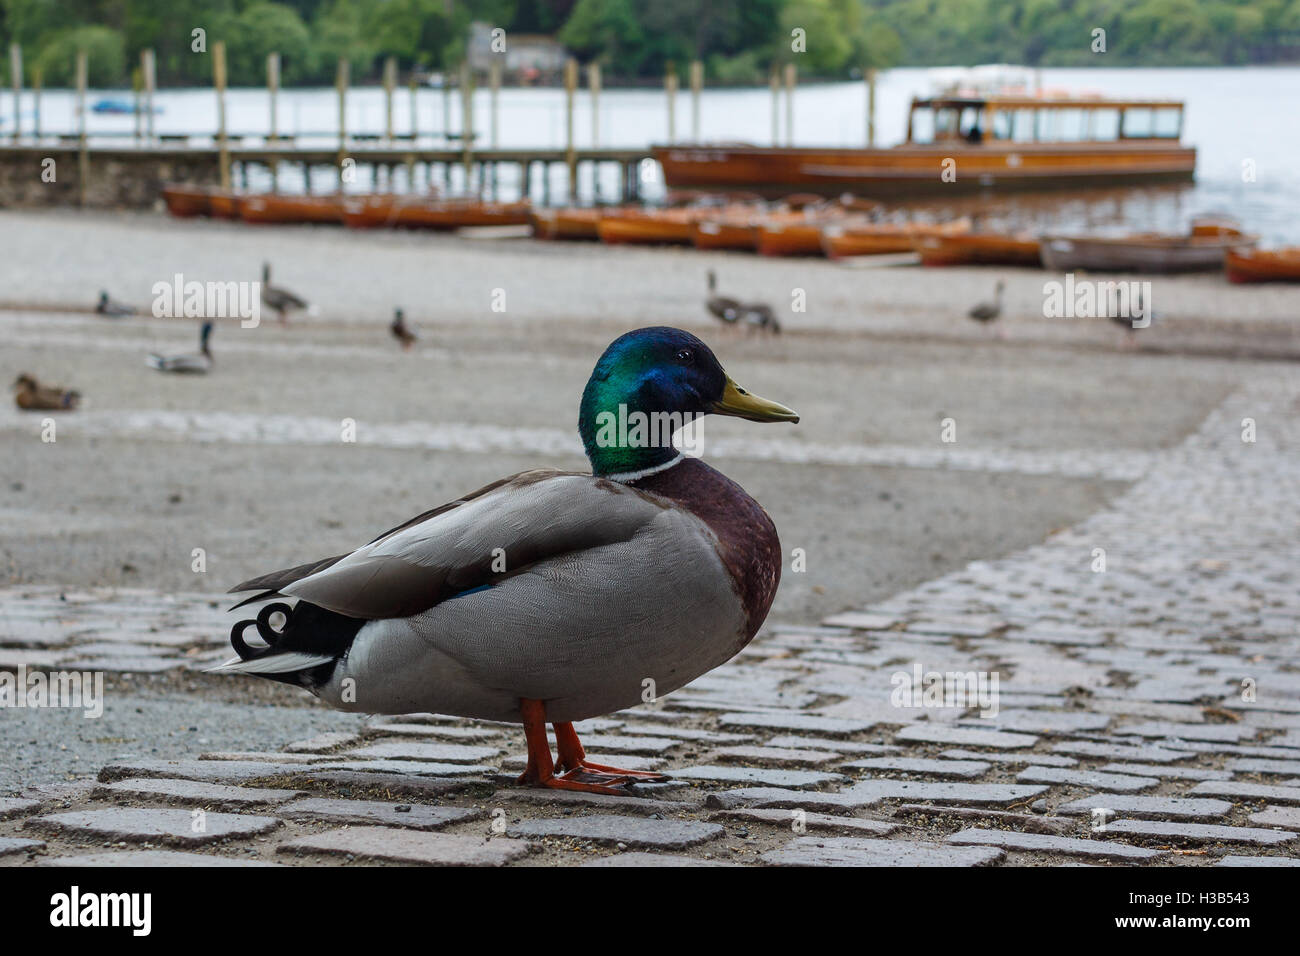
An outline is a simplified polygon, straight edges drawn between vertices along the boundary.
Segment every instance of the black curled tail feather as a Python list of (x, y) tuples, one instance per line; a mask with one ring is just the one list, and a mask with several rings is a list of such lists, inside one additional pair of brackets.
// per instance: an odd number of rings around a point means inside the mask
[[(236, 622), (231, 629), (230, 641), (235, 653), (244, 661), (272, 652), (285, 635), (293, 618), (294, 609), (281, 601), (263, 606), (255, 619), (247, 619)], [(259, 637), (269, 646), (265, 649), (251, 649), (243, 638), (243, 633), (250, 626), (256, 626)], [(275, 630), (270, 623), (270, 618), (276, 612), (284, 615), (285, 621), (280, 630)]]
[[(357, 634), (368, 621), (337, 613), (302, 600), (291, 606), (282, 602), (275, 602), (262, 607), (255, 618), (241, 620), (231, 628), (230, 645), (241, 660), (246, 661), (297, 652), (315, 655), (325, 655), (333, 659), (320, 664), (283, 672), (254, 673), (267, 679), (312, 689), (328, 682), (337, 664), (346, 657)], [(249, 627), (254, 627), (266, 647), (250, 647), (244, 639), (244, 634)], [(272, 626), (270, 618), (277, 613), (284, 615), (284, 622), (278, 629)], [(258, 594), (255, 599), (266, 597)]]

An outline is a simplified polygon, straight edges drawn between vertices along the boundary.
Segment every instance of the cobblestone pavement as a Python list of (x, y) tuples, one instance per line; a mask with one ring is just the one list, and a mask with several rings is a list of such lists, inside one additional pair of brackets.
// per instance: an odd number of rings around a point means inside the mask
[[(673, 779), (624, 798), (522, 789), (509, 783), (523, 764), (519, 728), (426, 715), (371, 719), (359, 733), (332, 731), (274, 752), (196, 752), (190, 760), (127, 760), (102, 767), (95, 781), (38, 787), (0, 801), (0, 864), (258, 865), (363, 862), (464, 865), (1033, 865), (1037, 864), (1300, 865), (1300, 509), (1300, 384), (1291, 372), (1261, 374), (1226, 400), (1182, 443), (1149, 459), (1145, 474), (1108, 509), (1038, 545), (996, 561), (980, 562), (873, 605), (805, 627), (770, 627), (734, 661), (656, 704), (578, 726), (597, 761), (669, 772)], [(0, 593), (0, 667), (127, 671), (202, 668), (224, 656), (225, 605), (208, 595), (21, 589)], [(960, 704), (922, 693), (931, 674), (974, 674), (989, 696)]]

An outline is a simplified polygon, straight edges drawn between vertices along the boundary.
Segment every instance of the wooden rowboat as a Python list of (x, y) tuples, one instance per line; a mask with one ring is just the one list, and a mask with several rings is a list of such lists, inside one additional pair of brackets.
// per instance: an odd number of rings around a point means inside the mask
[(418, 196), (384, 194), (350, 198), (341, 205), (341, 220), (351, 228), (410, 228), (448, 231), (466, 227), (508, 225), (525, 225), (529, 223), (531, 207), (527, 201), (508, 203), (485, 202), (471, 198), (442, 199)]
[(633, 243), (638, 244), (691, 244), (693, 225), (706, 211), (699, 209), (687, 208), (683, 209), (649, 210), (624, 210), (606, 213), (599, 218), (597, 227), (599, 238), (607, 244)]
[(536, 209), (531, 212), (530, 221), (534, 237), (542, 239), (573, 240), (599, 240), (599, 235), (597, 227), (600, 219), (608, 211), (597, 208), (562, 208), (560, 209)]
[(1038, 238), (1028, 234), (1011, 234), (984, 232), (968, 232), (948, 235), (916, 236), (913, 247), (920, 255), (922, 264), (929, 266), (987, 264), (1040, 266), (1040, 244)]
[(213, 191), (210, 187), (193, 186), (182, 184), (166, 184), (162, 190), (162, 196), (170, 214), (177, 217), (185, 218), (211, 215), (210, 197)]
[(234, 219), (240, 219), (240, 209), (244, 196), (232, 192), (217, 190), (212, 190), (209, 195), (209, 213), (213, 218)]
[(344, 221), (343, 210), (344, 196), (340, 194), (291, 196), (278, 194), (262, 194), (244, 197), (237, 210), (244, 222), (258, 224), (339, 224)]
[(913, 223), (882, 223), (849, 221), (824, 227), (821, 238), (823, 251), (831, 258), (913, 252), (917, 239), (928, 236), (958, 235), (968, 232), (971, 224), (968, 217), (943, 224)]
[(693, 224), (692, 241), (695, 247), (702, 250), (727, 250), (756, 251), (758, 244), (758, 214), (748, 213), (740, 216), (734, 215), (702, 218)]
[(1080, 270), (1162, 273), (1210, 271), (1224, 268), (1226, 251), (1237, 246), (1253, 247), (1256, 237), (1238, 235), (1221, 234), (1176, 236), (1156, 234), (1140, 234), (1116, 238), (1081, 236), (1043, 236), (1042, 241), (1042, 260), (1047, 268), (1061, 272)]
[(774, 256), (823, 256), (822, 235), (823, 229), (846, 219), (845, 210), (837, 207), (813, 207), (799, 212), (786, 212), (772, 214), (760, 220), (757, 230), (757, 249), (760, 254)]
[(1248, 247), (1235, 247), (1227, 250), (1224, 259), (1227, 278), (1235, 283), (1272, 282), (1300, 282), (1300, 247), (1295, 247), (1267, 250), (1261, 250)]

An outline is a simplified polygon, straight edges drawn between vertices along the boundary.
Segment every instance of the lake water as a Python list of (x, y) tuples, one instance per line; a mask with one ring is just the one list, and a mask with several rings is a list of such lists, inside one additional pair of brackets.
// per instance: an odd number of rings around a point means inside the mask
[[(1130, 190), (1057, 197), (1044, 201), (1002, 200), (984, 207), (990, 218), (1037, 225), (1072, 223), (1140, 228), (1180, 228), (1193, 214), (1229, 212), (1270, 241), (1300, 243), (1300, 67), (1250, 67), (1189, 69), (1044, 69), (1041, 83), (1047, 89), (1184, 100), (1187, 104), (1184, 141), (1198, 148), (1196, 185), (1181, 189)], [(805, 84), (795, 92), (793, 141), (800, 145), (856, 146), (865, 144), (865, 87), (859, 83)], [(498, 142), (501, 146), (563, 147), (565, 134), (564, 93), (557, 88), (504, 89), (499, 93)], [(641, 147), (668, 139), (667, 96), (660, 90), (604, 90), (599, 99), (599, 146)], [(773, 101), (765, 88), (707, 90), (701, 98), (701, 139), (771, 143)], [(912, 96), (931, 92), (931, 76), (925, 69), (896, 69), (880, 75), (877, 87), (876, 131), (879, 146), (900, 142), (905, 136), (907, 104)], [(337, 136), (337, 96), (332, 89), (282, 90), (279, 103), (280, 129), (309, 143), (315, 133), (328, 142)], [(216, 128), (216, 97), (210, 88), (158, 92), (155, 132), (208, 135)], [(444, 129), (461, 130), (460, 95), (422, 87), (415, 101), (417, 132), (432, 146)], [(232, 134), (263, 135), (269, 130), (268, 95), (263, 89), (236, 89), (227, 92), (228, 125)], [(369, 87), (349, 91), (346, 122), (351, 133), (382, 132), (385, 102), (381, 89)], [(48, 90), (41, 95), (42, 130), (71, 133), (75, 128), (75, 99), (69, 90)], [(88, 114), (91, 135), (132, 135), (133, 116)], [(574, 131), (579, 146), (593, 144), (593, 118), (588, 93), (578, 91)], [(475, 95), (475, 125), (481, 146), (489, 141), (489, 91), (480, 88)], [(691, 97), (683, 91), (675, 103), (677, 139), (692, 138)], [(402, 88), (395, 97), (396, 132), (410, 131), (411, 94)], [(647, 196), (662, 195), (657, 167), (648, 163), (642, 172)], [(0, 95), (1, 130), (12, 130), (12, 96)], [(281, 176), (281, 187), (301, 187), (301, 176), (291, 169)], [(31, 129), (31, 93), (20, 101), (24, 127)], [(87, 102), (130, 95), (119, 90), (91, 92)], [(612, 169), (602, 184), (602, 195), (616, 196), (616, 177)], [(554, 197), (562, 195), (563, 169), (553, 172)], [(1254, 182), (1246, 181), (1242, 170), (1248, 161), (1254, 164)], [(353, 188), (366, 189), (372, 184), (361, 180)], [(784, 125), (784, 99), (779, 112)]]

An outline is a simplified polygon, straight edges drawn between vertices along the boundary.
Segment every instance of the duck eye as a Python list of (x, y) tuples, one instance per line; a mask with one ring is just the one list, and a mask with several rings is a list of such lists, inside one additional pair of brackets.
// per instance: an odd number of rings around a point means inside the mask
[(690, 349), (680, 349), (677, 354), (677, 359), (685, 363), (691, 362), (693, 358), (693, 354)]

